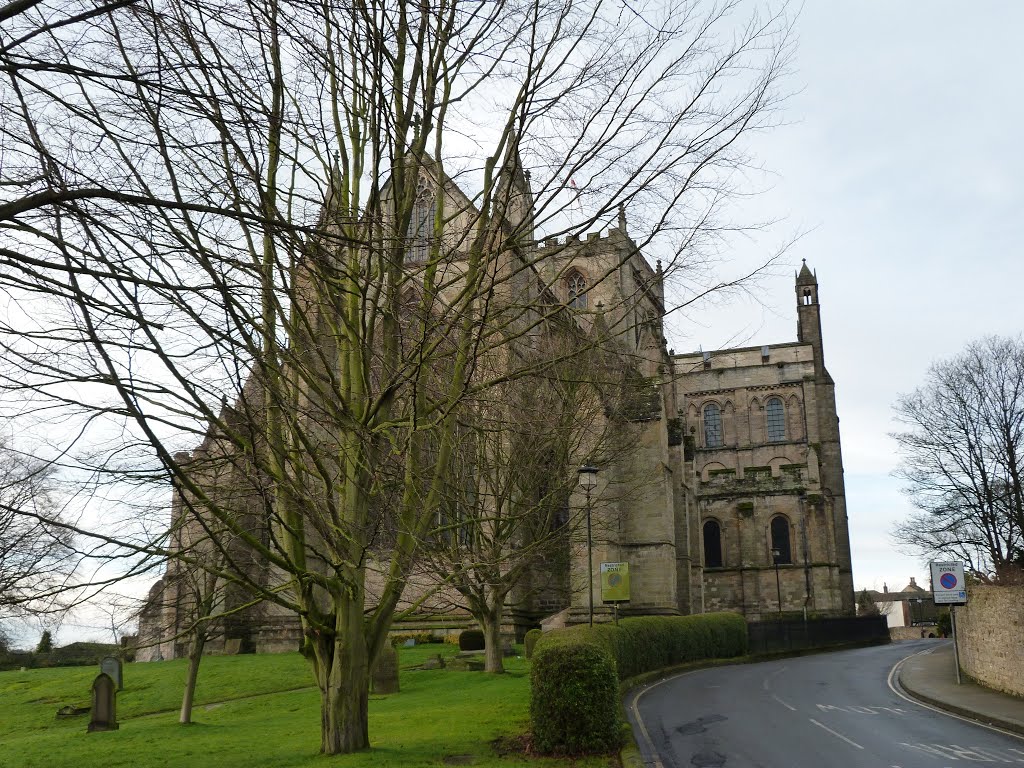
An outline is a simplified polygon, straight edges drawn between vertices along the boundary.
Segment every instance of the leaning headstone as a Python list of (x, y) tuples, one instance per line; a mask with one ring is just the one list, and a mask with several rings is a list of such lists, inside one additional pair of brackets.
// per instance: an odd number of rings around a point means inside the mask
[(424, 670), (432, 670), (445, 668), (445, 662), (442, 656), (439, 654), (427, 658), (423, 663), (420, 668)]
[(65, 705), (57, 710), (56, 719), (65, 719), (80, 716), (90, 712), (90, 707), (80, 707), (72, 705)]
[(485, 668), (485, 664), (479, 657), (475, 658), (463, 657), (461, 655), (450, 660), (447, 665), (447, 669), (458, 671), (483, 671)]
[(403, 643), (404, 647), (415, 647), (416, 643), (416, 642), (415, 638), (409, 638)]
[(110, 676), (115, 683), (117, 692), (123, 690), (123, 668), (121, 659), (113, 656), (107, 656), (100, 661), (100, 671)]
[(398, 658), (397, 651), (389, 644), (385, 644), (376, 658), (371, 671), (371, 692), (379, 694), (399, 693)]
[(94, 680), (92, 688), (92, 715), (87, 732), (117, 730), (119, 726), (116, 719), (116, 683), (107, 673), (100, 673)]

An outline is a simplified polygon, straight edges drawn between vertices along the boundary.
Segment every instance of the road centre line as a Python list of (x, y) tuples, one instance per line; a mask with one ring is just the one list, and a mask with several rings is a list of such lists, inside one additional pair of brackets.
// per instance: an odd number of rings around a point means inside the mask
[(814, 724), (842, 740), (859, 749), (864, 749), (864, 747), (855, 742), (834, 730), (811, 718), (810, 722)]
[[(783, 666), (766, 676), (762, 682), (762, 687), (766, 692), (770, 692), (770, 682), (773, 677), (786, 671), (787, 667)], [(797, 708), (791, 705), (773, 693), (771, 696), (773, 700), (782, 705), (791, 711), (797, 711)]]
[(771, 679), (782, 672), (786, 671), (787, 667), (783, 666), (767, 675), (762, 682), (762, 687), (766, 692), (770, 690), (769, 683)]
[(777, 696), (773, 694), (772, 697), (775, 701), (792, 711), (797, 711), (797, 708), (792, 706)]

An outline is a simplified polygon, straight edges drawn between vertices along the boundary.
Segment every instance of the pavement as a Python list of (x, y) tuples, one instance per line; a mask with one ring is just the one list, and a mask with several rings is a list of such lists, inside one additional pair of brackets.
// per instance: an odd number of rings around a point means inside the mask
[(952, 641), (946, 641), (903, 660), (897, 667), (897, 677), (900, 687), (910, 696), (934, 707), (963, 717), (1024, 735), (1024, 699), (990, 689), (969, 681), (963, 676), (961, 684), (957, 683)]

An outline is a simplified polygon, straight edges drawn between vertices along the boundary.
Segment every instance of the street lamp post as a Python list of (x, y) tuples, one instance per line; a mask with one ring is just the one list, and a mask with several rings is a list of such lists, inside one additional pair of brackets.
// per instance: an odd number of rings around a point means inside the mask
[(585, 491), (586, 504), (585, 508), (586, 512), (587, 536), (588, 606), (589, 626), (593, 626), (594, 607), (593, 582), (592, 537), (591, 512), (591, 493), (597, 484), (597, 476), (598, 468), (590, 465), (583, 465), (578, 470), (579, 485)]
[(781, 617), (782, 609), (781, 588), (779, 572), (779, 563), (781, 552), (778, 548), (773, 548), (771, 551), (776, 575), (778, 608), (778, 612)]

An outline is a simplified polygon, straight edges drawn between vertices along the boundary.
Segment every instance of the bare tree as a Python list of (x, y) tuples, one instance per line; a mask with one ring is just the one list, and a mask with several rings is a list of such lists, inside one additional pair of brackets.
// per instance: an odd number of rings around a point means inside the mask
[(54, 484), (55, 473), (52, 465), (35, 459), (19, 451), (10, 443), (0, 440), (0, 623), (14, 615), (55, 611), (62, 608), (58, 599), (68, 586), (68, 579), (74, 573), (77, 561), (72, 535), (62, 526), (63, 520)]
[[(0, 324), (5, 402), (30, 427), (60, 425), (61, 447), (96, 481), (110, 485), (174, 483), (190, 527), (209, 532), (226, 560), (205, 561), (152, 525), (79, 526), (80, 534), (143, 556), (165, 556), (216, 574), (302, 620), (306, 652), (322, 695), (322, 752), (333, 754), (367, 748), (369, 664), (383, 644), (418, 550), (436, 522), (457, 443), (460, 406), (480, 392), (533, 371), (508, 350), (563, 310), (546, 299), (555, 280), (536, 264), (536, 236), (572, 236), (606, 225), (627, 205), (636, 224), (636, 245), (663, 253), (668, 277), (722, 232), (715, 217), (743, 157), (741, 136), (768, 125), (788, 47), (783, 15), (736, 20), (730, 3), (703, 12), (687, 1), (640, 9), (621, 3), (482, 2), (309, 4), (277, 0), (142, 0), (104, 5), (73, 0), (57, 4), (25, 2), (0, 12), (2, 190), (0, 280), (7, 302)], [(226, 502), (182, 449), (196, 443), (230, 468), (231, 499)], [(590, 281), (597, 285), (622, 266), (608, 263)]]
[(971, 343), (959, 356), (931, 365), (925, 385), (900, 399), (896, 405), (897, 419), (909, 429), (895, 434), (904, 460), (897, 475), (908, 482), (906, 492), (921, 512), (897, 525), (895, 536), (925, 555), (960, 558), (980, 579), (1007, 578), (1024, 564), (1024, 394), (1024, 343), (1021, 339), (990, 337)]
[[(516, 612), (541, 594), (554, 602), (566, 600), (573, 587), (567, 579), (574, 551), (585, 546), (585, 510), (571, 501), (578, 488), (578, 468), (582, 465), (617, 466), (637, 447), (638, 435), (629, 419), (644, 419), (662, 412), (662, 404), (651, 399), (659, 391), (629, 365), (623, 351), (607, 341), (596, 346), (564, 326), (531, 351), (539, 371), (489, 389), (460, 408), (457, 443), (438, 514), (437, 528), (422, 549), (419, 560), (446, 594), (458, 594), (453, 606), (468, 611), (482, 627), (485, 640), (485, 671), (503, 673), (501, 632), (509, 611)], [(629, 480), (619, 478), (614, 493), (619, 502), (630, 498)], [(597, 538), (604, 534), (598, 521)]]

